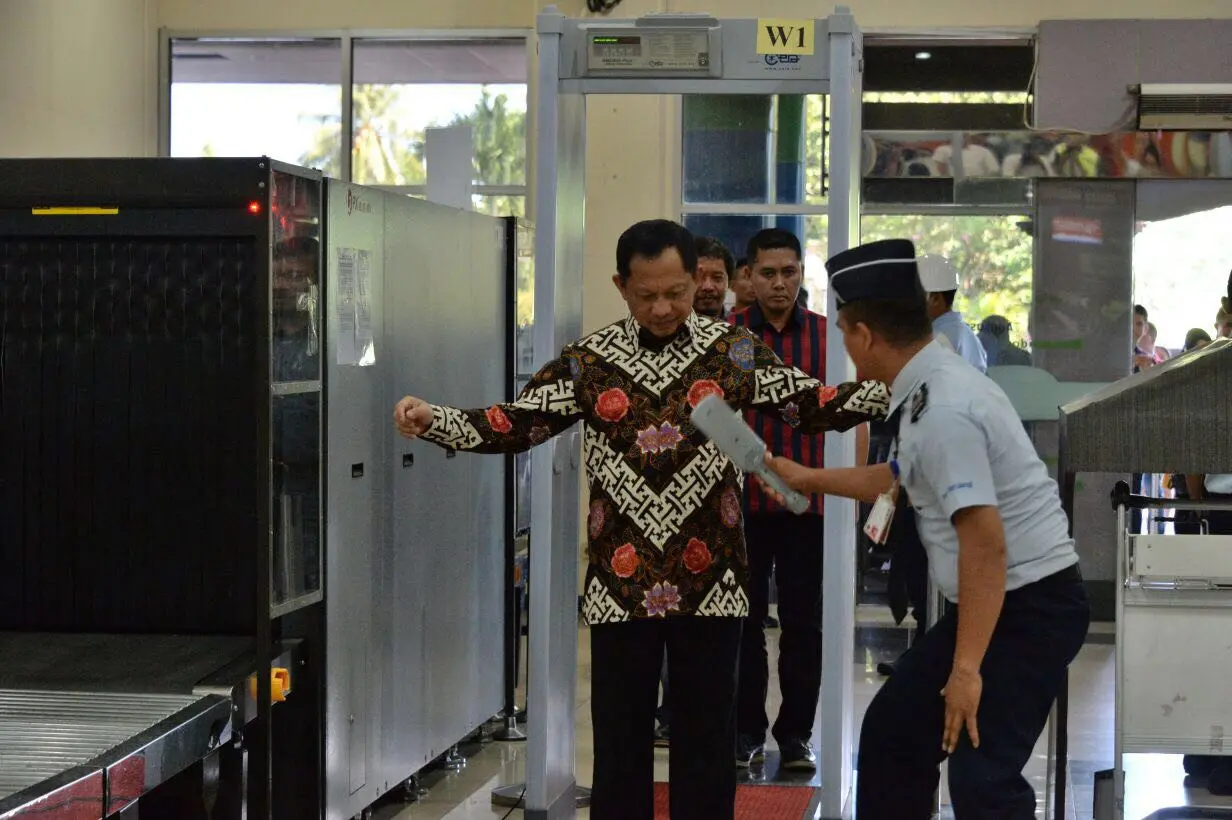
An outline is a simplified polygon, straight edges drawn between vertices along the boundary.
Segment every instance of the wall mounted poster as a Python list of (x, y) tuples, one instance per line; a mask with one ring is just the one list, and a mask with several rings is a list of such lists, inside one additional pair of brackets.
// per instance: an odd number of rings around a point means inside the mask
[(371, 266), (371, 254), (367, 249), (339, 248), (337, 252), (337, 266), (338, 288), (335, 309), (338, 321), (337, 364), (345, 366), (372, 366), (375, 362), (374, 338), (372, 329)]

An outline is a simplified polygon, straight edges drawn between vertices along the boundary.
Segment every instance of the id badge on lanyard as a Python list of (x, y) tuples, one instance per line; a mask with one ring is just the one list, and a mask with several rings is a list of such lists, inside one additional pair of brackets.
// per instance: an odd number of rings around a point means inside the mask
[(874, 544), (882, 545), (886, 543), (897, 505), (897, 496), (900, 488), (899, 477), (899, 469), (896, 459), (891, 459), (889, 463), (894, 479), (893, 483), (889, 490), (879, 495), (864, 523), (863, 528), (864, 533)]

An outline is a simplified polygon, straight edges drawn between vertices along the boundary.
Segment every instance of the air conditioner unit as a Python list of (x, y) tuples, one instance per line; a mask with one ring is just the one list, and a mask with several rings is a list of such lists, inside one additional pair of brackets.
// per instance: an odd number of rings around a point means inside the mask
[(1130, 89), (1138, 95), (1138, 129), (1143, 131), (1162, 130), (1232, 130), (1232, 84), (1143, 84)]

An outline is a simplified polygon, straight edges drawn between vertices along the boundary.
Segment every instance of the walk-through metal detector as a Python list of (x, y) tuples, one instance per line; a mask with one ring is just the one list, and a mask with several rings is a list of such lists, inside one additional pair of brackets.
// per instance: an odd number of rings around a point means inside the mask
[[(802, 20), (720, 20), (704, 15), (665, 14), (625, 20), (568, 19), (551, 7), (538, 17), (538, 71), (534, 347), (536, 363), (547, 362), (581, 334), (584, 240), (586, 97), (607, 94), (668, 95), (705, 94), (830, 94), (829, 250), (833, 255), (858, 241), (862, 39), (848, 8), (839, 6), (829, 18)], [(535, 449), (532, 458), (532, 539), (528, 711), (530, 716), (525, 803), (528, 819), (574, 817), (575, 702), (577, 654), (580, 432)], [(818, 734), (824, 818), (840, 817), (851, 792), (853, 739), (852, 723), (855, 591), (855, 503), (829, 497), (825, 501), (824, 665)], [(828, 328), (827, 376), (835, 382), (854, 375), (835, 322)], [(831, 467), (854, 464), (854, 435), (827, 435), (824, 456)], [(628, 226), (611, 224), (605, 228), (617, 233)], [(827, 313), (836, 314), (831, 294)]]

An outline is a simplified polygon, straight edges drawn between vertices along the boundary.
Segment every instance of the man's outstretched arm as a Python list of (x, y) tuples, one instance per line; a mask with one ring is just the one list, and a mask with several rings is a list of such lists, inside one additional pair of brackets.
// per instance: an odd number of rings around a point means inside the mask
[(563, 431), (580, 419), (582, 414), (576, 400), (575, 388), (566, 351), (562, 356), (546, 365), (535, 375), (516, 401), (493, 405), (487, 408), (465, 410), (442, 405), (433, 405), (421, 399), (408, 396), (399, 401), (394, 411), (394, 422), (400, 434), (407, 438), (419, 437), (448, 449), (485, 453), (507, 453), (524, 451)]
[(805, 435), (815, 435), (830, 431), (845, 431), (868, 421), (885, 419), (888, 411), (889, 394), (885, 384), (873, 381), (847, 382), (835, 385), (826, 385), (796, 368), (785, 365), (763, 341), (754, 339), (754, 389), (751, 408), (772, 415)]

